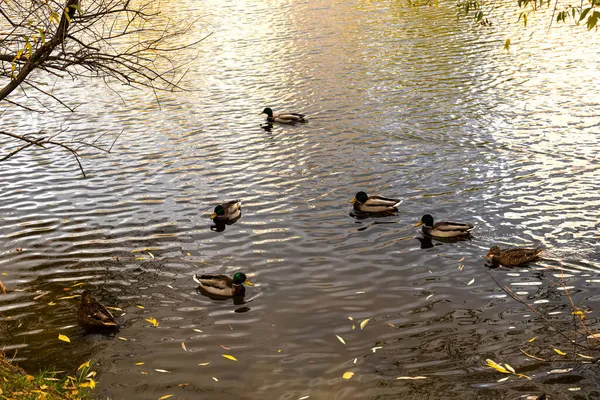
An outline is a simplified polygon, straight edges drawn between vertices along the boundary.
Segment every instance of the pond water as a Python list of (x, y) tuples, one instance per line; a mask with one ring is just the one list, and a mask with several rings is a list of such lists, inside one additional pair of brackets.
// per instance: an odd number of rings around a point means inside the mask
[[(166, 13), (182, 13), (200, 18), (191, 40), (213, 33), (194, 49), (185, 82), (192, 92), (162, 94), (158, 105), (152, 92), (124, 90), (120, 97), (97, 81), (74, 81), (54, 89), (79, 106), (75, 117), (31, 116), (18, 110), (5, 110), (1, 124), (7, 129), (51, 129), (61, 126), (81, 135), (105, 134), (105, 144), (123, 131), (110, 155), (88, 151), (83, 162), (89, 178), (80, 178), (75, 160), (60, 152), (31, 152), (4, 162), (0, 171), (0, 279), (12, 292), (0, 297), (1, 344), (26, 369), (50, 365), (68, 371), (91, 358), (98, 373), (97, 398), (156, 399), (167, 394), (186, 399), (221, 399), (228, 395), (244, 399), (421, 399), (429, 398), (518, 399), (547, 392), (555, 398), (600, 397), (597, 369), (575, 353), (597, 357), (599, 353), (575, 348), (548, 323), (572, 337), (583, 328), (573, 321), (571, 302), (591, 311), (585, 321), (591, 331), (597, 328), (600, 299), (598, 157), (598, 34), (562, 24), (547, 29), (550, 13), (532, 15), (527, 29), (515, 30), (513, 5), (496, 11), (491, 28), (456, 18), (454, 3), (417, 7), (398, 1), (181, 1), (163, 6)], [(116, 308), (122, 327), (117, 336), (87, 335), (76, 324), (77, 296), (85, 288), (104, 304)], [(247, 289), (246, 304), (212, 300), (197, 292), (193, 273), (233, 273), (240, 270), (256, 284)], [(492, 244), (543, 246), (547, 257), (528, 268), (488, 270), (482, 257)], [(454, 243), (424, 241), (415, 223), (424, 215), (476, 223), (473, 240)], [(349, 202), (358, 190), (404, 199), (397, 216), (353, 219)], [(216, 203), (236, 198), (243, 199), (243, 217), (220, 233), (210, 229), (209, 216)], [(309, 123), (263, 129), (260, 113), (265, 106), (310, 114)], [(485, 366), (486, 358), (508, 364), (531, 379), (505, 375)], [(541, 314), (506, 295), (505, 284)], [(507, 37), (513, 38), (510, 53), (502, 49)], [(58, 333), (69, 336), (71, 344), (57, 340)]]

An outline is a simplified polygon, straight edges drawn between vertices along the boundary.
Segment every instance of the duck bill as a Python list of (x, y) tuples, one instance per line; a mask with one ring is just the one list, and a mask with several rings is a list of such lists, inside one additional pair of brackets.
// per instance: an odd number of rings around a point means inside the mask
[(358, 199), (354, 198), (350, 201), (350, 203), (354, 203), (358, 201), (356, 200)]
[(424, 222), (420, 221), (418, 223), (413, 226), (418, 227), (420, 226), (424, 224), (422, 223)]
[(210, 219), (214, 219), (217, 215), (216, 212), (213, 212), (211, 215)]
[(248, 280), (247, 280), (243, 283), (250, 286), (254, 286), (254, 284)]

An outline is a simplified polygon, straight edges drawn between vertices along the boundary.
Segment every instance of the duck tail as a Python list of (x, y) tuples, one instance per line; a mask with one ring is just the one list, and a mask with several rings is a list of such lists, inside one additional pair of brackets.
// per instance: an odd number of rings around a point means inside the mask
[(200, 278), (201, 277), (196, 274), (193, 275), (193, 279), (196, 283), (200, 284), (201, 283)]

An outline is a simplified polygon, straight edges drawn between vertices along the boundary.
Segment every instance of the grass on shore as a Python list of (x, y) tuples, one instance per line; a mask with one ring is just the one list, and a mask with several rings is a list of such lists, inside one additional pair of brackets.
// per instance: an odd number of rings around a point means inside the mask
[(42, 371), (35, 375), (27, 374), (24, 370), (8, 361), (4, 356), (0, 354), (0, 399), (28, 400), (35, 400), (39, 399), (52, 400), (62, 400), (67, 399), (74, 400), (91, 398), (91, 391), (95, 386), (95, 382), (93, 379), (95, 372), (91, 371), (91, 366), (89, 361), (81, 365), (74, 376), (67, 376), (63, 373), (59, 375), (58, 373), (50, 371)]

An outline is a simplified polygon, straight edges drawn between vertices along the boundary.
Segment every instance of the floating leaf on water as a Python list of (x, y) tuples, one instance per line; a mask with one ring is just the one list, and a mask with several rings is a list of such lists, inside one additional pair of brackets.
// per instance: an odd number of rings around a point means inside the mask
[(367, 324), (369, 322), (370, 318), (368, 318), (366, 319), (362, 321), (361, 320), (360, 326), (361, 330), (364, 329), (364, 328)]
[(230, 350), (232, 349), (223, 345), (220, 345), (220, 347), (226, 350)]
[(182, 342), (181, 345), (182, 349), (187, 352), (187, 350), (186, 346), (184, 342)]
[(357, 362), (357, 358), (355, 358), (353, 362), (353, 364), (356, 364)]
[(212, 379), (217, 382), (220, 381), (215, 377), (213, 375)]
[(135, 306), (141, 309), (145, 309), (144, 306), (140, 305), (137, 305)]
[(346, 372), (341, 376), (345, 379), (350, 379), (354, 376), (354, 372)]
[(516, 372), (513, 367), (506, 363), (504, 363), (504, 365), (506, 368), (508, 370), (513, 373), (517, 373)]
[(600, 333), (597, 333), (589, 335), (586, 337), (589, 339), (600, 339)]
[(127, 341), (130, 340), (124, 337), (118, 337), (118, 339), (123, 341)]
[(434, 294), (431, 294), (427, 296), (426, 299), (427, 300), (431, 298)]
[(537, 338), (538, 337), (534, 337), (530, 339), (529, 338), (528, 343), (530, 343), (536, 340)]
[(304, 400), (309, 398), (310, 396), (311, 395), (307, 395), (302, 397), (301, 397), (297, 400)]
[(418, 380), (427, 379), (427, 377), (423, 376), (400, 376), (402, 377), (397, 377), (396, 380)]
[(564, 355), (568, 354), (556, 348), (553, 348), (553, 349), (557, 354), (562, 355)]
[(349, 316), (348, 319), (351, 321), (353, 321), (353, 317)]
[(593, 359), (594, 357), (589, 356), (578, 353), (577, 354), (577, 355), (583, 358), (589, 359)]
[(72, 295), (70, 296), (66, 296), (58, 298), (57, 300), (64, 300), (71, 299), (82, 296), (80, 295)]
[(122, 309), (117, 307), (108, 307), (108, 306), (105, 308), (112, 310), (118, 311), (122, 311)]
[(394, 325), (396, 324), (390, 323), (388, 323), (388, 327), (389, 326), (393, 328), (397, 327)]
[(174, 289), (174, 287), (169, 284), (166, 285), (166, 286), (172, 289)]
[(49, 306), (53, 306), (57, 304), (56, 303), (52, 301), (48, 303)]
[(140, 371), (141, 374), (148, 375), (148, 372), (144, 371)]
[(71, 286), (74, 287), (80, 286), (86, 283), (84, 282), (79, 282), (81, 283), (77, 283)]
[(97, 372), (96, 374), (96, 371), (93, 371), (89, 372), (86, 376), (86, 378), (91, 378), (95, 376), (96, 376)]
[(487, 366), (488, 366), (495, 369), (500, 372), (505, 373), (511, 373), (507, 369), (490, 359), (486, 359)]
[(282, 350), (280, 349), (278, 349), (277, 353), (281, 353)]
[(163, 396), (162, 395), (159, 399), (158, 397), (158, 400), (164, 400), (169, 398), (173, 396), (173, 394), (168, 394)]
[(144, 362), (136, 362), (135, 365), (138, 366), (143, 365), (146, 363)]
[(150, 258), (155, 259), (155, 257), (152, 253), (148, 251), (148, 254), (152, 257)]
[(355, 330), (356, 329), (356, 325), (353, 324), (352, 326), (352, 330)]
[(461, 262), (465, 260), (465, 257), (463, 257), (459, 260), (457, 261), (460, 262)]
[(185, 387), (189, 385), (189, 383), (182, 383), (177, 385), (180, 387)]
[(222, 356), (227, 359), (234, 361), (238, 361), (234, 356), (226, 354), (223, 354)]
[(188, 257), (192, 255), (188, 252), (187, 255)]
[(210, 362), (206, 362), (202, 363), (199, 363), (198, 366), (205, 366), (210, 364)]
[(80, 365), (77, 369), (77, 371), (78, 371), (83, 368), (88, 367), (90, 367), (90, 360), (88, 360), (88, 361)]
[(342, 337), (338, 335), (335, 335), (342, 344), (346, 345), (346, 343)]
[(371, 349), (373, 352), (374, 353), (377, 351), (375, 350), (381, 349), (384, 347), (382, 346), (378, 346), (374, 347)]
[(58, 337), (59, 340), (64, 341), (70, 343), (70, 339), (65, 335), (61, 334), (59, 334)]
[(458, 264), (458, 270), (462, 272), (464, 268), (464, 264), (460, 264), (459, 266)]
[(582, 311), (577, 310), (572, 312), (573, 315), (577, 315), (579, 316), (584, 315), (584, 312)]
[(497, 381), (498, 383), (503, 382), (509, 379), (511, 377), (505, 377), (503, 378), (502, 378)]
[(363, 294), (366, 292), (362, 291), (358, 291), (355, 293), (359, 294)]
[(203, 333), (203, 331), (199, 329), (193, 329), (193, 331), (201, 333)]
[(90, 379), (89, 382), (82, 383), (78, 386), (83, 388), (90, 387), (88, 388), (94, 389), (96, 386), (96, 382), (92, 379)]
[(145, 320), (150, 323), (154, 326), (155, 326), (155, 327), (159, 325), (159, 323), (155, 318), (151, 317), (147, 318)]
[(474, 283), (475, 279), (474, 278), (470, 280), (467, 285), (469, 286), (470, 285)]
[(155, 369), (155, 371), (163, 373), (171, 373), (170, 371), (163, 369)]
[[(47, 292), (45, 292), (33, 298), (33, 300), (36, 300), (50, 293), (48, 290)], [(4, 286), (4, 284), (3, 286), (0, 280), (0, 289), (5, 287)], [(5, 292), (5, 289), (2, 291)]]

